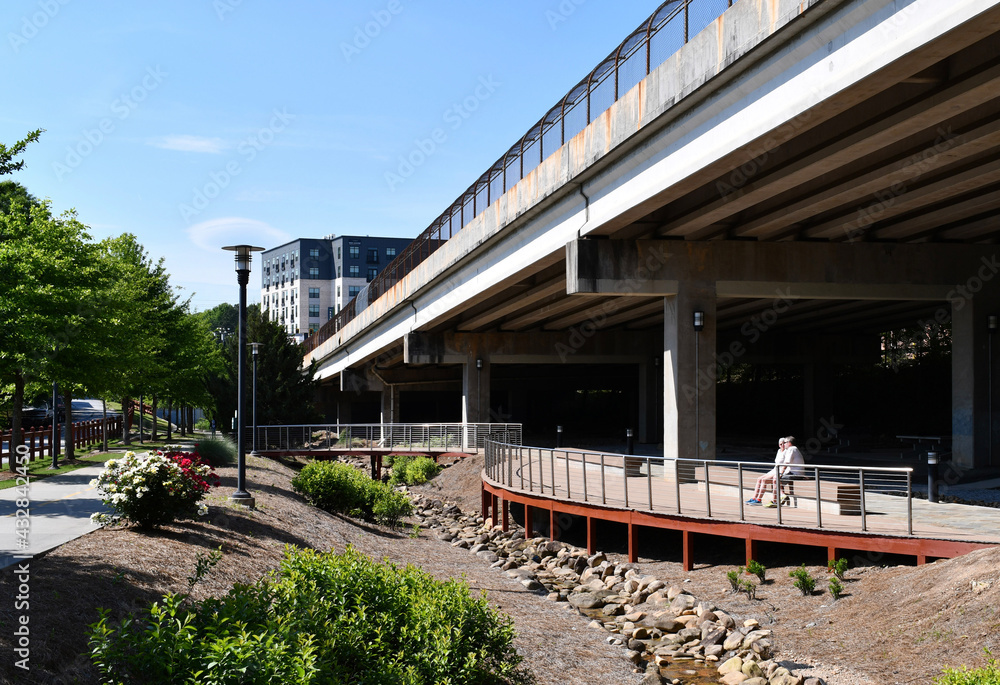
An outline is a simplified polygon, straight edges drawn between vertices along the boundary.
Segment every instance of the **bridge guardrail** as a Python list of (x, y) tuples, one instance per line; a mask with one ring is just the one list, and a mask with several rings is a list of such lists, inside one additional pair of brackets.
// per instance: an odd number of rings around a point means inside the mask
[[(359, 448), (390, 449), (396, 451), (454, 450), (459, 451), (484, 448), (487, 434), (501, 430), (515, 443), (520, 443), (521, 424), (475, 423), (428, 423), (424, 424), (406, 423), (372, 424), (313, 424), (257, 426), (257, 450), (268, 451), (303, 451)], [(248, 428), (248, 433), (252, 435), (252, 428)]]
[[(685, 459), (627, 455), (560, 448), (533, 447), (503, 440), (503, 435), (491, 435), (485, 445), (485, 475), (494, 482), (509, 488), (569, 500), (688, 516), (745, 521), (749, 505), (744, 500), (753, 493), (757, 477), (773, 468), (772, 463)], [(787, 495), (775, 501), (776, 522), (781, 525), (783, 513), (791, 525), (811, 525), (817, 528), (831, 527), (830, 520), (837, 516), (837, 530), (856, 518), (860, 532), (879, 532), (880, 525), (871, 516), (890, 508), (905, 516), (906, 535), (913, 535), (912, 494), (912, 468), (855, 467), (805, 464), (803, 477), (795, 479), (777, 477), (779, 488)], [(871, 501), (877, 498), (879, 505), (873, 509)]]
[(463, 227), (542, 163), (546, 157), (577, 135), (628, 91), (658, 67), (733, 4), (733, 0), (667, 0), (596, 67), (555, 105), (368, 284), (339, 312), (303, 343), (305, 352), (311, 351), (327, 340), (425, 260)]

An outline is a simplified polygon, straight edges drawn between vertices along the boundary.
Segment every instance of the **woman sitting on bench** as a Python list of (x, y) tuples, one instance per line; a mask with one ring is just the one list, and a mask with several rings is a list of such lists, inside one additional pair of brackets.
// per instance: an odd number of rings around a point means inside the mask
[(804, 474), (804, 459), (801, 453), (794, 444), (795, 438), (791, 436), (779, 438), (779, 447), (775, 459), (775, 467), (757, 479), (754, 496), (745, 503), (753, 506), (762, 505), (762, 497), (770, 485), (773, 487), (774, 498), (767, 506), (773, 507), (778, 500), (779, 495), (777, 485), (779, 468), (782, 480), (791, 480)]

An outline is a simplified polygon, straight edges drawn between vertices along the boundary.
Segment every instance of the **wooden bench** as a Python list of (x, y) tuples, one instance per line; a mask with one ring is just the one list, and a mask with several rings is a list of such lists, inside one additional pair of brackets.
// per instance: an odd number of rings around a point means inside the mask
[[(789, 496), (790, 502), (784, 506), (815, 512), (818, 506), (823, 514), (844, 515), (860, 515), (860, 485), (841, 483), (821, 479), (819, 485), (819, 502), (816, 495), (816, 481), (808, 470), (805, 477), (781, 481), (782, 492)], [(756, 482), (761, 473), (744, 469), (742, 488), (738, 487), (739, 472), (737, 468), (711, 463), (709, 468), (711, 491), (747, 499), (753, 496)], [(704, 467), (697, 467), (694, 474), (697, 479), (697, 489), (704, 492), (705, 486)], [(769, 485), (768, 494), (773, 493), (773, 485)]]

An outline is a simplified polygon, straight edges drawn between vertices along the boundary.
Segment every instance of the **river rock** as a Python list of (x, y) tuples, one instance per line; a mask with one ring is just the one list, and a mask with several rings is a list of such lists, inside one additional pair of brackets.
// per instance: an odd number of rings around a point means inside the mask
[(569, 603), (580, 609), (591, 609), (600, 606), (604, 603), (601, 598), (594, 594), (589, 592), (572, 593), (568, 598)]
[(743, 662), (741, 658), (735, 656), (722, 663), (718, 668), (718, 673), (721, 675), (725, 675), (732, 672), (741, 671), (742, 670)]

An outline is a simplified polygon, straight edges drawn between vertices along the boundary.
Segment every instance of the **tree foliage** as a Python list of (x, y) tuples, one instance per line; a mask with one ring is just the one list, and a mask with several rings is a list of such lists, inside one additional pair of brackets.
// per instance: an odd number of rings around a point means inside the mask
[[(283, 327), (262, 315), (259, 306), (255, 304), (247, 307), (247, 326), (246, 377), (244, 401), (249, 426), (252, 407), (252, 357), (249, 342), (261, 342), (257, 363), (257, 425), (305, 423), (321, 420), (314, 404), (317, 383), (314, 379), (316, 369), (315, 361), (306, 369), (301, 368), (304, 354), (300, 345), (289, 338)], [(214, 416), (218, 419), (220, 428), (227, 430), (236, 411), (238, 375), (237, 361), (238, 331), (234, 329), (234, 333), (219, 343), (225, 365), (221, 372), (207, 374), (205, 378), (206, 389), (213, 399)]]

